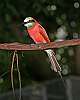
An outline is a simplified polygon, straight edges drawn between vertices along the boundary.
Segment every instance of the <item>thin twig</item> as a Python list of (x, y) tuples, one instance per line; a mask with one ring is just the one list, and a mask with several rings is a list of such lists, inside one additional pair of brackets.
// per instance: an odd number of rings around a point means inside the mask
[(18, 56), (17, 51), (14, 51), (13, 57), (12, 60), (11, 73), (11, 80), (12, 86), (14, 97), (16, 97), (14, 87), (14, 80), (13, 75), (14, 65), (14, 61), (16, 57), (17, 70), (18, 72), (19, 85), (20, 90), (19, 95), (19, 100), (21, 100), (21, 78), (19, 69), (18, 64)]
[[(7, 70), (7, 71), (1, 74), (0, 77), (1, 79), (3, 77), (10, 72), (11, 72), (11, 70)], [(16, 67), (15, 69), (12, 69), (16, 71)]]
[(12, 59), (11, 72), (11, 80), (12, 86), (14, 97), (16, 97), (15, 94), (14, 86), (14, 82), (13, 73), (14, 63), (16, 52), (15, 50), (12, 58)]
[(18, 58), (18, 54), (16, 53), (17, 65), (18, 76), (19, 82), (19, 89), (20, 87), (19, 96), (19, 100), (21, 100), (21, 78), (19, 69), (18, 64), (19, 66), (18, 62), (19, 64)]
[(71, 40), (67, 40), (55, 42), (46, 43), (36, 44), (24, 44), (15, 42), (13, 43), (6, 43), (0, 44), (0, 49), (5, 50), (17, 50), (18, 52), (18, 50), (22, 51), (26, 50), (24, 51), (29, 50), (43, 50), (48, 49), (52, 48), (50, 49), (54, 48), (58, 48), (67, 46), (71, 46), (80, 45), (80, 39), (73, 39)]

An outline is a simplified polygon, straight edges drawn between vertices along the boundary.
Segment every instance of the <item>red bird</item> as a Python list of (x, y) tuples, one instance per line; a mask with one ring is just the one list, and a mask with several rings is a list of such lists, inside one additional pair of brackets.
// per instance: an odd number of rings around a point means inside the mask
[[(24, 26), (28, 29), (25, 31), (28, 31), (29, 35), (34, 41), (36, 44), (41, 43), (50, 43), (50, 40), (45, 30), (35, 19), (31, 17), (27, 17), (24, 21)], [(51, 49), (46, 50), (45, 51), (48, 55), (48, 56), (51, 62), (51, 66), (52, 64), (51, 69), (54, 70), (56, 73), (57, 71), (62, 78), (61, 73), (61, 68), (59, 64), (56, 59), (54, 51)]]

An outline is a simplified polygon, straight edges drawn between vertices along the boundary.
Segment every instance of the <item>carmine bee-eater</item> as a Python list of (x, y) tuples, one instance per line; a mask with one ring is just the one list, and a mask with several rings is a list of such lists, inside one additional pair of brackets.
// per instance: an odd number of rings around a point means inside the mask
[[(35, 20), (35, 19), (31, 17), (27, 17), (24, 21), (23, 23), (26, 28), (26, 30), (31, 38), (33, 39), (36, 44), (41, 43), (50, 43), (50, 40), (45, 30), (39, 23), (39, 22)], [(58, 62), (57, 63), (57, 59), (56, 59), (54, 51), (51, 49), (47, 49), (49, 50), (44, 50), (48, 55), (49, 58), (51, 63), (51, 69), (55, 71), (56, 73), (57, 71), (62, 78), (61, 72), (61, 68)]]

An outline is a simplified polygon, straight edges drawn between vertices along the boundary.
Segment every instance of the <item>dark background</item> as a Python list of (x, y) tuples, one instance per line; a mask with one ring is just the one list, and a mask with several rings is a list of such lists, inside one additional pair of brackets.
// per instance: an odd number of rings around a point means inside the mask
[[(13, 42), (28, 43), (33, 43), (33, 42), (25, 31), (24, 27), (21, 26), (21, 24), (25, 18), (31, 16), (37, 20), (46, 30), (48, 34), (51, 41), (56, 41), (60, 40), (71, 39), (75, 38), (76, 39), (80, 37), (80, 33), (79, 35), (80, 29), (80, 0), (15, 0), (1, 0), (0, 3), (0, 43), (9, 43)], [(50, 66), (49, 60), (45, 52), (39, 51), (20, 51), (19, 53), (18, 51), (19, 57), (19, 66), (21, 74), (22, 83), (22, 87), (27, 85), (39, 82), (42, 82), (46, 80), (50, 80), (55, 78), (59, 78), (59, 77), (56, 73), (51, 71)], [(80, 75), (80, 63), (79, 58), (80, 60), (79, 54), (80, 56), (80, 50), (79, 46), (75, 46), (73, 47), (66, 47), (58, 49), (55, 50), (58, 61), (60, 64), (62, 68), (62, 72), (64, 78), (64, 76), (73, 75)], [(4, 92), (9, 90), (12, 89), (11, 84), (10, 73), (11, 63), (13, 52), (14, 51), (10, 51), (0, 50), (0, 74), (1, 76), (4, 72), (9, 71), (7, 74), (2, 77), (0, 77), (0, 92)], [(14, 80), (15, 88), (18, 88), (18, 82), (17, 73), (18, 72), (14, 71)], [(14, 67), (16, 68), (16, 64)]]

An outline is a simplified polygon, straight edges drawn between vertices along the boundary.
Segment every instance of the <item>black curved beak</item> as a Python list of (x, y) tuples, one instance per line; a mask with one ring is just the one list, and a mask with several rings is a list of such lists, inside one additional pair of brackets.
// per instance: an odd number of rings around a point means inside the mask
[(22, 22), (20, 26), (21, 26), (23, 30), (28, 30), (26, 29), (28, 28), (23, 25), (27, 23), (23, 22)]
[(25, 23), (26, 24), (30, 22), (36, 22), (34, 20), (30, 20), (26, 22), (24, 22), (22, 23), (22, 27)]

